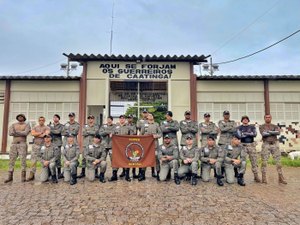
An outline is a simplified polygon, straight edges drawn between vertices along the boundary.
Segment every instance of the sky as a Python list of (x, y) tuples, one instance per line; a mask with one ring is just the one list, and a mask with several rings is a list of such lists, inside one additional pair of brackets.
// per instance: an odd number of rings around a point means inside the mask
[[(300, 0), (160, 0), (32, 0), (16, 1), (6, 0), (0, 0), (0, 75), (65, 75), (65, 71), (60, 70), (60, 64), (68, 61), (62, 53), (87, 54), (110, 54), (110, 45), (112, 17), (112, 6), (114, 1), (114, 11), (112, 53), (116, 55), (211, 55), (214, 64), (235, 59), (250, 54), (266, 47), (300, 29)], [(219, 70), (213, 74), (218, 75), (281, 75), (300, 74), (300, 32), (290, 38), (267, 50), (248, 58), (231, 63), (219, 64)], [(76, 71), (72, 71), (71, 75), (79, 75), (82, 70), (81, 66)], [(196, 72), (203, 75), (208, 73), (197, 67)]]

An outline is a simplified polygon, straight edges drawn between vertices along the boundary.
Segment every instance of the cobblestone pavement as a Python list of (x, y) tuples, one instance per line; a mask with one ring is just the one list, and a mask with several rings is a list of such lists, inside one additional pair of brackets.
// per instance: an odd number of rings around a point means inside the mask
[[(147, 173), (147, 180), (143, 182), (134, 181), (130, 183), (122, 180), (112, 183), (108, 182), (104, 184), (97, 182), (91, 183), (81, 178), (76, 186), (71, 186), (60, 180), (59, 184), (41, 183), (37, 181), (30, 183), (20, 183), (20, 171), (16, 171), (13, 184), (3, 184), (7, 171), (0, 171), (0, 224), (7, 224), (118, 224), (189, 224), (256, 224), (300, 224), (300, 168), (283, 168), (289, 185), (278, 185), (275, 167), (269, 166), (269, 185), (253, 183), (253, 177), (249, 168), (246, 175), (247, 187), (241, 187), (236, 184), (231, 185), (225, 184), (224, 188), (217, 186), (214, 179), (209, 183), (200, 183), (195, 187), (184, 181), (179, 187), (173, 182), (157, 182), (154, 178), (150, 178), (149, 169)], [(105, 175), (110, 176), (111, 170)]]

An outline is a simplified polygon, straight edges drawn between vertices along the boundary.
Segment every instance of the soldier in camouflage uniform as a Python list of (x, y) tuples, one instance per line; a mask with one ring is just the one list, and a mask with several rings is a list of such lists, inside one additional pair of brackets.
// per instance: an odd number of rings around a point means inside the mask
[(254, 139), (257, 135), (256, 129), (254, 125), (249, 125), (250, 119), (249, 121), (249, 117), (245, 115), (241, 119), (242, 125), (237, 128), (237, 132), (238, 134), (241, 138), (241, 142), (245, 149), (249, 157), (251, 164), (252, 171), (254, 175), (254, 178), (255, 182), (260, 183), (261, 181), (258, 174), (257, 154), (256, 149), (256, 143)]
[(234, 168), (237, 168), (237, 181), (239, 185), (244, 186), (245, 186), (244, 180), (244, 176), (246, 169), (246, 160), (247, 154), (245, 149), (241, 144), (240, 138), (242, 138), (237, 134), (232, 137), (231, 144), (228, 144), (224, 146), (223, 145), (225, 155), (225, 159), (224, 162), (225, 166), (226, 182), (230, 184), (234, 183), (234, 179), (235, 175)]
[(276, 163), (276, 166), (279, 178), (279, 183), (283, 184), (287, 184), (287, 183), (283, 176), (281, 162), (281, 153), (279, 147), (279, 143), (277, 137), (280, 133), (280, 128), (277, 126), (271, 123), (272, 117), (270, 114), (266, 114), (264, 118), (265, 120), (265, 124), (261, 125), (259, 128), (261, 134), (263, 138), (263, 142), (261, 154), (262, 162), (261, 166), (262, 176), (262, 181), (263, 183), (267, 183), (266, 171), (268, 158), (270, 158), (269, 157), (271, 153)]
[(218, 123), (218, 127), (219, 127), (221, 133), (220, 136), (218, 144), (220, 146), (228, 144), (230, 144), (233, 135), (236, 131), (236, 125), (235, 121), (231, 120), (230, 119), (230, 114), (227, 110), (223, 112), (223, 115), (224, 119), (219, 121)]
[(180, 145), (183, 146), (187, 145), (186, 144), (186, 137), (188, 136), (192, 136), (193, 138), (193, 145), (196, 146), (197, 146), (197, 140), (198, 126), (197, 121), (195, 121), (191, 120), (191, 113), (189, 110), (184, 113), (185, 119), (185, 120), (180, 121), (180, 129), (182, 134), (181, 139)]
[(71, 112), (70, 114), (69, 112), (69, 122), (66, 123), (63, 128), (62, 134), (64, 137), (63, 141), (63, 145), (65, 145), (67, 142), (67, 136), (72, 135), (74, 138), (74, 142), (77, 143), (78, 133), (79, 133), (80, 125), (79, 123), (75, 121), (75, 113)]
[(111, 139), (113, 131), (117, 125), (113, 124), (113, 117), (111, 116), (110, 115), (107, 119), (107, 123), (102, 125), (99, 130), (99, 134), (101, 135), (102, 139), (102, 144), (104, 145), (107, 152), (107, 156), (108, 154), (110, 157), (111, 163), (112, 161), (112, 144)]
[(174, 175), (174, 180), (177, 185), (181, 184), (180, 183), (180, 180), (178, 176), (178, 158), (179, 156), (178, 147), (172, 143), (171, 137), (167, 134), (164, 137), (163, 141), (164, 143), (158, 147), (158, 157), (161, 163), (160, 166), (161, 170), (160, 171), (160, 180), (162, 181), (166, 181), (169, 173), (170, 173), (171, 169), (173, 169)]
[(32, 129), (31, 133), (34, 138), (34, 142), (32, 146), (31, 157), (31, 169), (30, 174), (27, 180), (27, 181), (31, 181), (34, 180), (35, 176), (39, 153), (40, 149), (43, 144), (44, 140), (44, 136), (49, 134), (50, 133), (50, 129), (49, 127), (45, 125), (45, 117), (41, 116), (42, 117), (39, 117), (38, 125), (37, 125)]
[(178, 144), (177, 133), (179, 130), (179, 124), (177, 120), (173, 120), (172, 117), (173, 117), (173, 113), (171, 111), (167, 111), (165, 116), (166, 118), (166, 120), (161, 122), (161, 125), (160, 125), (164, 138), (167, 134), (171, 139), (173, 144), (178, 148)]
[(182, 163), (178, 170), (178, 174), (179, 178), (181, 178), (192, 172), (191, 180), (191, 184), (196, 186), (197, 182), (198, 165), (199, 157), (199, 151), (198, 147), (193, 144), (195, 138), (191, 135), (186, 135), (186, 143), (184, 147), (183, 145), (180, 151), (180, 158), (182, 161)]
[(25, 115), (23, 114), (18, 114), (16, 117), (17, 122), (13, 124), (9, 127), (9, 136), (13, 136), (13, 140), (10, 148), (9, 157), (9, 163), (8, 178), (4, 181), (5, 183), (12, 182), (13, 180), (13, 175), (15, 163), (19, 155), (21, 162), (21, 181), (24, 182), (26, 181), (26, 168), (27, 144), (27, 137), (30, 132), (31, 128), (29, 124), (30, 123), (25, 123), (26, 119)]
[(147, 109), (143, 109), (142, 113), (142, 117), (141, 119), (137, 121), (137, 123), (136, 127), (138, 131), (141, 131), (141, 129), (147, 121), (148, 113)]
[(207, 145), (203, 147), (201, 147), (200, 152), (200, 156), (202, 171), (202, 179), (204, 182), (208, 182), (210, 178), (210, 172), (212, 168), (215, 168), (216, 170), (217, 179), (217, 183), (219, 186), (223, 186), (221, 166), (222, 166), (224, 159), (224, 153), (223, 149), (215, 144), (215, 138), (212, 136), (208, 136), (207, 139)]
[[(88, 119), (88, 123), (84, 126), (82, 131), (83, 139), (83, 149), (84, 149), (86, 149), (86, 146), (88, 146), (92, 144), (93, 143), (93, 139), (96, 134), (99, 130), (99, 126), (95, 124), (95, 117), (92, 115), (90, 115), (86, 118)], [(81, 173), (78, 177), (78, 178), (82, 178), (85, 177), (86, 160), (85, 157), (84, 150), (83, 150), (82, 154), (82, 169)], [(97, 177), (98, 171), (98, 167), (96, 167), (94, 172)]]
[(67, 143), (63, 146), (62, 151), (63, 158), (64, 162), (64, 181), (66, 182), (70, 182), (70, 185), (73, 185), (77, 183), (77, 168), (79, 164), (78, 159), (79, 159), (80, 151), (78, 144), (75, 141), (75, 136), (71, 135), (73, 134), (68, 134), (67, 139)]
[[(159, 160), (157, 155), (159, 144), (158, 140), (162, 137), (162, 133), (159, 124), (154, 121), (154, 118), (152, 113), (148, 113), (147, 121), (141, 129), (140, 135), (153, 135), (153, 137), (155, 140), (155, 151), (156, 163), (156, 167), (157, 175), (155, 176), (155, 173), (152, 169), (152, 177), (156, 177), (159, 181), (160, 166), (159, 168)], [(146, 168), (141, 168), (140, 171), (138, 180), (141, 181), (145, 180), (145, 174)]]
[[(126, 116), (124, 115), (120, 115), (119, 118), (119, 123), (117, 123), (114, 130), (113, 131), (113, 135), (133, 135), (132, 131), (129, 126), (126, 125)], [(108, 181), (116, 181), (117, 179), (117, 174), (118, 168), (113, 168), (113, 174), (110, 180)], [(124, 168), (125, 178), (126, 181), (130, 182), (131, 180), (130, 176), (129, 175), (129, 168)], [(113, 150), (112, 148), (112, 152), (113, 154)]]
[(42, 166), (41, 177), (40, 176), (41, 182), (45, 182), (48, 181), (49, 175), (49, 170), (52, 179), (52, 183), (58, 183), (56, 175), (56, 162), (58, 150), (58, 148), (55, 144), (51, 143), (51, 137), (49, 134), (44, 136), (44, 143), (41, 147), (39, 153), (39, 159), (41, 162)]
[(63, 174), (61, 172), (61, 156), (62, 138), (62, 131), (64, 126), (60, 122), (60, 116), (57, 114), (56, 113), (53, 117), (53, 123), (51, 123), (48, 125), (50, 129), (50, 134), (52, 138), (52, 143), (56, 146), (58, 151), (56, 155), (57, 156), (56, 161), (57, 173), (58, 179), (59, 179), (63, 178)]
[(216, 141), (219, 130), (215, 123), (211, 122), (210, 119), (210, 115), (209, 113), (205, 113), (204, 116), (204, 122), (199, 123), (199, 129), (201, 137), (201, 147), (204, 147), (207, 143), (207, 137), (209, 136), (213, 136), (215, 139)]
[(106, 160), (106, 156), (107, 154), (104, 145), (101, 145), (101, 136), (97, 133), (93, 138), (93, 140), (91, 144), (85, 146), (84, 155), (85, 153), (85, 158), (87, 162), (87, 177), (89, 181), (94, 181), (95, 179), (95, 172), (99, 167), (100, 169), (99, 181), (102, 183), (105, 183), (105, 174), (107, 166)]

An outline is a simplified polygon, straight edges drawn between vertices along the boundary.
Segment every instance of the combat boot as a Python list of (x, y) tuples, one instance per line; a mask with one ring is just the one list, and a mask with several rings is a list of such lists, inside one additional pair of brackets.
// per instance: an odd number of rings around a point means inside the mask
[(57, 177), (55, 173), (53, 176), (52, 174), (52, 183), (58, 183)]
[(109, 180), (109, 182), (116, 181), (118, 180), (117, 174), (117, 170), (113, 170), (113, 172), (112, 176)]
[(77, 182), (77, 174), (72, 174), (71, 176), (70, 185), (75, 185)]
[(105, 179), (104, 174), (103, 172), (100, 172), (99, 178), (99, 182), (104, 183), (106, 183)]
[(241, 186), (245, 186), (246, 184), (244, 182), (244, 177), (243, 179), (244, 174), (238, 174), (237, 179), (237, 183)]
[(118, 176), (121, 178), (125, 176), (125, 168), (123, 168), (122, 173)]
[(261, 180), (258, 175), (258, 173), (254, 173), (254, 181), (258, 183), (262, 182), (261, 181)]
[(160, 176), (159, 175), (160, 171), (157, 171), (157, 175), (156, 180), (159, 181), (160, 181)]
[(139, 173), (137, 176), (136, 172), (136, 168), (134, 168), (132, 169), (133, 179), (139, 178), (141, 171), (141, 169), (139, 169)]
[(98, 175), (98, 168), (96, 168), (95, 171), (95, 178), (97, 179), (101, 177)]
[(174, 180), (176, 185), (180, 185), (181, 182), (179, 177), (177, 173), (174, 173)]
[(222, 176), (217, 176), (217, 184), (220, 186), (224, 186), (224, 184), (222, 180)]
[(283, 174), (278, 174), (279, 178), (278, 182), (282, 184), (287, 184), (287, 181), (284, 179)]
[[(26, 182), (26, 171), (22, 171), (21, 174), (21, 182)], [(33, 178), (34, 180), (34, 177)]]
[[(28, 178), (26, 181), (28, 182), (29, 181), (33, 181), (35, 179), (35, 175), (31, 170)], [(21, 171), (24, 172), (25, 172), (25, 177), (26, 175), (26, 171)], [(23, 175), (23, 174), (22, 173), (22, 175)], [(22, 177), (23, 179), (23, 176)]]
[(125, 170), (125, 180), (129, 182), (131, 181), (130, 174), (129, 175), (130, 170), (129, 172), (130, 169), (128, 168), (126, 169)]
[(151, 167), (152, 174), (152, 178), (153, 176), (154, 178), (158, 176), (155, 174), (155, 168), (153, 167)]
[(78, 177), (77, 175), (77, 178), (80, 178), (78, 179), (83, 178), (85, 177), (85, 168), (82, 168), (81, 173)]
[(267, 184), (267, 177), (265, 172), (262, 172), (262, 183)]
[(13, 181), (13, 171), (9, 171), (8, 173), (8, 177), (4, 182), (4, 183), (8, 183)]
[(166, 180), (167, 181), (169, 181), (171, 178), (171, 171), (170, 169), (167, 175)]
[(61, 168), (57, 168), (57, 171), (58, 179), (60, 179), (64, 178), (63, 173), (61, 173)]
[(145, 180), (145, 170), (141, 170), (140, 173), (140, 177), (139, 175), (138, 181), (142, 181)]
[(235, 178), (239, 178), (238, 177), (239, 173), (238, 175), (238, 170), (235, 166), (234, 169)]
[(191, 185), (197, 185), (197, 174), (192, 174), (191, 179)]

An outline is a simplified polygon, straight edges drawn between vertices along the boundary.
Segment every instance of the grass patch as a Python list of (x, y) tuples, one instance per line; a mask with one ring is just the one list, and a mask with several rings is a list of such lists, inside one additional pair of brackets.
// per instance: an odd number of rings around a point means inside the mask
[[(0, 169), (3, 170), (8, 170), (9, 164), (9, 160), (7, 159), (0, 159)], [(19, 159), (18, 159), (15, 164), (15, 169), (20, 169), (21, 167), (21, 163)], [(26, 161), (27, 167), (28, 168), (30, 168), (30, 160), (28, 160)], [(37, 168), (41, 168), (41, 164), (39, 161), (37, 164)]]

